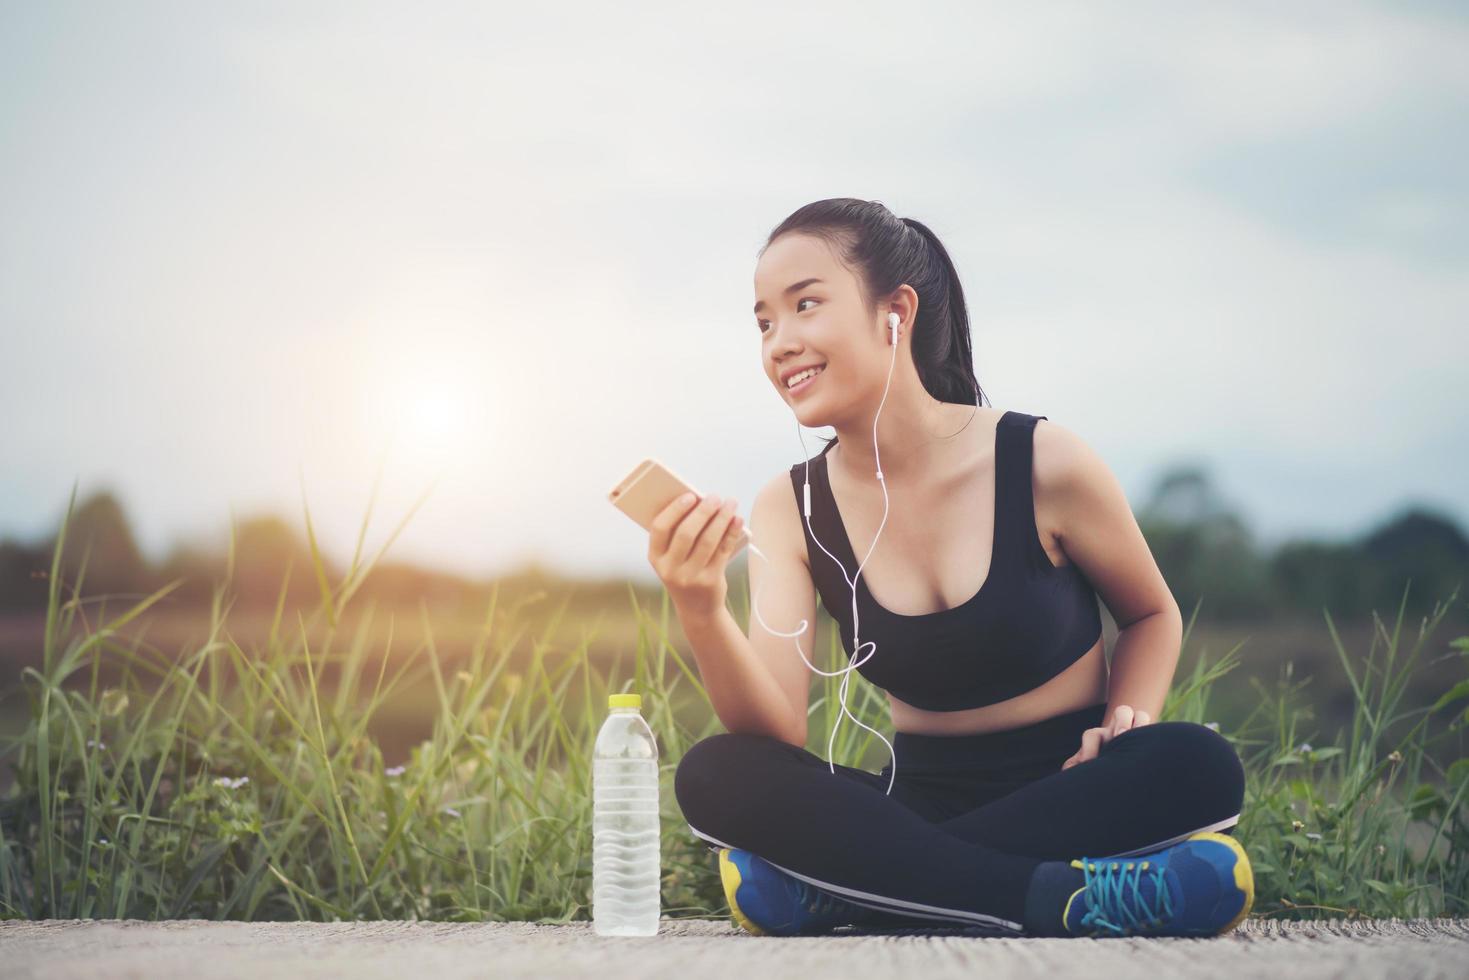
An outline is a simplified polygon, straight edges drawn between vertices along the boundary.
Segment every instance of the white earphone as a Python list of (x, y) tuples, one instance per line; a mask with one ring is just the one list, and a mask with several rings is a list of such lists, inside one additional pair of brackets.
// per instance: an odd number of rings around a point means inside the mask
[[(855, 575), (848, 577), (844, 566), (816, 537), (810, 524), (811, 498), (809, 479), (810, 463), (798, 419), (797, 432), (805, 458), (804, 516), (807, 529), (822, 551), (836, 562), (852, 591), (853, 650), (847, 667), (837, 671), (822, 671), (810, 662), (802, 650), (798, 639), (794, 640), (798, 654), (809, 669), (824, 676), (844, 675), (840, 686), (841, 712), (874, 734), (888, 746), (893, 766), (888, 788), (885, 792), (890, 794), (896, 776), (896, 757), (892, 744), (874, 729), (858, 720), (846, 707), (846, 694), (851, 672), (875, 654), (876, 643), (867, 644), (874, 649), (864, 659), (852, 662), (864, 645), (859, 641), (859, 619), (855, 583), (874, 548), (886, 522), (889, 502), (877, 444), (877, 421), (885, 401), (895, 363), (901, 317), (895, 312), (890, 312), (887, 319), (893, 355), (883, 396), (874, 419), (873, 431), (874, 453), (877, 463), (876, 477), (884, 491), (884, 514), (873, 542), (859, 564)], [(809, 624), (804, 618), (795, 632), (778, 631), (769, 626), (758, 611), (758, 593), (751, 598), (752, 611), (764, 629), (774, 635), (796, 638), (806, 631)], [(831, 758), (836, 731), (842, 721), (839, 715), (829, 738), (828, 761), (830, 771), (835, 775), (835, 768)], [(768, 563), (769, 559), (753, 543), (754, 527), (746, 524), (752, 539), (748, 548)]]

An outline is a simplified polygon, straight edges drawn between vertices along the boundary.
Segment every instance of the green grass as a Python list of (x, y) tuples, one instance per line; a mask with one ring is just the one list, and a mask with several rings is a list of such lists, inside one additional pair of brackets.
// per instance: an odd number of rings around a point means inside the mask
[[(114, 616), (87, 617), (95, 597), (84, 599), (85, 567), (64, 590), (59, 577), (70, 507), (53, 558), (42, 668), (29, 668), (7, 699), (24, 697), (29, 721), (5, 748), (16, 781), (0, 804), (0, 916), (14, 918), (416, 919), (565, 921), (590, 918), (590, 749), (611, 691), (637, 691), (661, 749), (665, 916), (727, 915), (711, 853), (689, 833), (672, 793), (672, 773), (688, 746), (720, 728), (692, 660), (673, 641), (666, 593), (656, 611), (645, 610), (629, 589), (639, 626), (631, 662), (600, 666), (589, 653), (596, 625), (569, 651), (524, 634), (517, 608), (500, 608), (495, 593), (469, 655), (447, 656), (436, 647), (425, 607), (418, 607), (427, 640), (411, 651), (394, 649), (391, 616), (384, 634), (369, 603), (351, 635), (336, 635), (342, 616), (378, 558), (362, 562), (362, 538), (341, 582), (329, 581), (306, 516), (320, 600), (311, 610), (286, 609), (287, 567), (266, 642), (243, 649), (229, 634), (234, 541), (226, 575), (214, 588), (207, 639), (194, 649), (162, 651), (119, 632), (179, 585), (173, 582)], [(1459, 682), (1434, 705), (1406, 705), (1402, 693), (1427, 656), (1469, 658), (1469, 636), (1435, 646), (1432, 635), (1458, 593), (1406, 637), (1400, 610), (1392, 628), (1378, 620), (1369, 651), (1344, 650), (1329, 614), (1327, 624), (1358, 704), (1349, 731), (1307, 732), (1312, 710), (1289, 663), (1269, 683), (1255, 677), (1258, 705), (1225, 731), (1247, 764), (1247, 797), (1237, 835), (1248, 847), (1257, 878), (1256, 917), (1426, 916), (1466, 914), (1469, 761), (1462, 758), (1469, 680)], [(402, 767), (388, 768), (368, 725), (397, 695), (428, 684), (437, 703), (432, 731)], [(1238, 667), (1238, 647), (1213, 660), (1189, 646), (1196, 608), (1184, 637), (1183, 666), (1160, 718), (1210, 722), (1210, 692), (1217, 679)], [(848, 722), (839, 729), (833, 759), (876, 769), (887, 752), (871, 733)], [(813, 750), (825, 757), (840, 679), (821, 678), (811, 705)], [(847, 706), (867, 724), (884, 728), (887, 708), (880, 691), (854, 675)], [(846, 660), (828, 629), (828, 662)]]

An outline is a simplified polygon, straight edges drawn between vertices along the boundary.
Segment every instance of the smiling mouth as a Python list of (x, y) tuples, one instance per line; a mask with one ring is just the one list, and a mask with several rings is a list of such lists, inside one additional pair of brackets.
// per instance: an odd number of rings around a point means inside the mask
[(802, 394), (813, 385), (818, 375), (813, 375), (805, 380), (793, 385), (787, 389), (787, 393), (793, 395)]
[(814, 372), (810, 374), (803, 380), (793, 385), (789, 385), (786, 389), (787, 392), (793, 394), (800, 393), (808, 389), (821, 374), (824, 373), (825, 368), (824, 364)]

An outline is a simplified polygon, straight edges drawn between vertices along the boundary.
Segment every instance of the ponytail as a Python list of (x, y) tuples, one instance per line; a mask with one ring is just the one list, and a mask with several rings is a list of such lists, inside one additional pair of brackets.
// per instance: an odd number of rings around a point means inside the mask
[(902, 223), (921, 237), (934, 260), (925, 271), (935, 282), (927, 297), (920, 291), (920, 302), (914, 337), (914, 355), (922, 379), (925, 366), (932, 376), (932, 382), (924, 378), (925, 388), (940, 401), (968, 404), (981, 402), (983, 394), (974, 372), (970, 326), (964, 294), (958, 273), (947, 251), (931, 229), (915, 219), (903, 218)]

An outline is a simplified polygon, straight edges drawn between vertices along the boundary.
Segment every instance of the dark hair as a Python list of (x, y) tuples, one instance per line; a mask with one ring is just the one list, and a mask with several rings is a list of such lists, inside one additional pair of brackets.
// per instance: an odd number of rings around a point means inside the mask
[[(910, 342), (917, 373), (925, 389), (939, 401), (963, 404), (988, 401), (974, 374), (969, 318), (959, 277), (949, 255), (932, 230), (914, 219), (898, 218), (880, 202), (849, 198), (831, 198), (810, 203), (793, 212), (770, 233), (760, 255), (780, 236), (790, 233), (808, 234), (825, 240), (844, 264), (853, 270), (862, 290), (864, 307), (875, 314), (878, 297), (887, 296), (906, 282), (919, 296), (918, 312)], [(827, 440), (828, 448), (838, 439)]]

